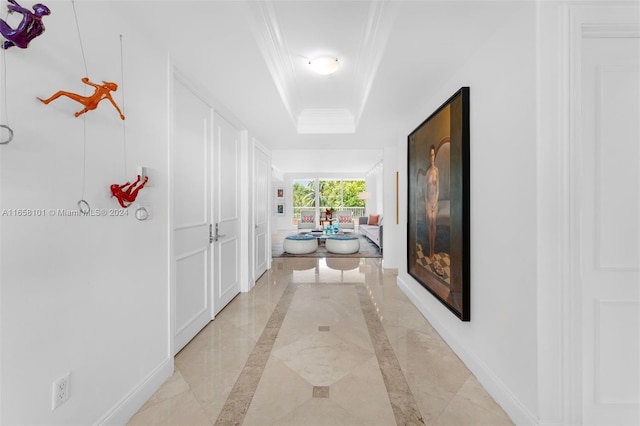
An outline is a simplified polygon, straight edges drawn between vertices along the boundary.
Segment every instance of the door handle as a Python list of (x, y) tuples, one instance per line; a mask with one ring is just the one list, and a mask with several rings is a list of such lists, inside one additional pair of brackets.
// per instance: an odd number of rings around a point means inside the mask
[(215, 226), (215, 231), (214, 240), (212, 240), (217, 242), (219, 238), (227, 236), (223, 234), (219, 234), (219, 225), (217, 222)]

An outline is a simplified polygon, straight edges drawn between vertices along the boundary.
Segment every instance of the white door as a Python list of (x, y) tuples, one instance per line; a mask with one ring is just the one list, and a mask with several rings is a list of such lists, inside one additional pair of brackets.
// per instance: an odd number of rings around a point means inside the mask
[(254, 231), (255, 263), (254, 276), (256, 280), (268, 269), (270, 257), (271, 239), (269, 233), (270, 204), (271, 184), (271, 171), (269, 156), (261, 149), (255, 148), (255, 163), (254, 168), (255, 172), (254, 191), (255, 196), (254, 205)]
[(212, 318), (211, 296), (212, 253), (209, 238), (209, 227), (211, 223), (211, 157), (213, 144), (212, 131), (212, 108), (176, 77), (174, 81), (173, 106), (172, 164), (173, 186), (173, 243), (172, 276), (175, 282), (174, 346), (174, 354), (184, 347)]
[(240, 200), (239, 196), (240, 190), (239, 184), (240, 180), (240, 131), (233, 126), (230, 122), (214, 112), (214, 145), (215, 149), (214, 162), (215, 183), (213, 208), (214, 212), (214, 284), (213, 299), (214, 315), (221, 311), (240, 291)]
[(640, 425), (640, 300), (639, 296), (640, 268), (640, 76), (639, 72), (640, 50), (636, 10), (636, 26), (607, 24), (584, 26), (581, 45), (581, 101), (579, 107), (577, 149), (580, 172), (578, 180), (579, 206), (579, 277), (582, 296), (582, 420), (584, 424), (619, 425)]

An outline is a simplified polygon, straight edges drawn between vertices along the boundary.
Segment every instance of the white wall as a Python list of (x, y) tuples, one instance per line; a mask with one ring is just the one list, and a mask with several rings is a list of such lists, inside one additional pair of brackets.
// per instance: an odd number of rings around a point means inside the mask
[[(121, 84), (114, 98), (125, 110), (127, 172), (124, 171), (123, 124), (113, 107), (105, 101), (86, 115), (86, 188), (84, 196), (93, 209), (119, 209), (115, 200), (110, 198), (109, 185), (135, 178), (137, 165), (149, 167), (151, 182), (138, 196), (152, 212), (151, 221), (137, 222), (131, 209), (127, 217), (55, 217), (48, 213), (39, 217), (0, 217), (1, 248), (0, 303), (0, 424), (93, 424), (103, 422), (124, 423), (174, 367), (168, 348), (168, 221), (167, 56), (112, 14), (114, 7), (107, 2), (75, 2), (90, 76), (93, 81), (110, 80)], [(79, 81), (85, 74), (71, 2), (48, 1), (52, 14), (45, 19), (46, 32), (25, 50), (13, 48), (6, 52), (8, 115), (16, 138), (8, 145), (0, 146), (0, 209), (76, 209), (76, 203), (83, 195), (83, 119), (72, 116), (81, 106), (63, 97), (45, 106), (36, 97), (46, 97), (61, 89), (83, 94), (85, 86)], [(70, 399), (53, 412), (51, 408), (52, 382), (70, 371)], [(120, 33), (124, 44), (124, 86), (121, 80)], [(126, 105), (121, 103), (124, 88)]]
[(401, 176), (397, 166), (398, 162), (398, 149), (395, 145), (384, 149), (383, 184), (383, 209), (384, 213), (383, 230), (383, 267), (387, 269), (397, 269), (400, 264), (406, 264), (406, 256), (402, 257), (406, 250), (400, 250), (401, 245), (404, 241), (406, 248), (406, 239), (402, 240), (402, 234), (406, 232), (406, 224), (401, 221), (399, 216), (396, 218), (396, 193), (398, 192), (396, 186), (396, 173), (398, 173), (398, 187), (400, 184), (400, 180), (406, 177)]
[(538, 263), (537, 277), (538, 327), (538, 412), (539, 424), (551, 425), (576, 423), (572, 416), (571, 393), (578, 391), (578, 386), (567, 385), (570, 366), (573, 362), (567, 349), (567, 342), (563, 342), (563, 337), (571, 327), (566, 327), (571, 312), (562, 305), (571, 306), (571, 302), (567, 302), (568, 288), (566, 271), (570, 262), (561, 242), (569, 231), (562, 213), (566, 207), (562, 205), (568, 200), (565, 179), (567, 155), (566, 127), (568, 122), (563, 105), (567, 104), (563, 99), (569, 93), (563, 70), (567, 55), (569, 14), (566, 2), (541, 2), (538, 6), (538, 44), (539, 66), (538, 105), (537, 188), (537, 229)]
[(384, 207), (384, 194), (383, 171), (384, 168), (382, 160), (372, 168), (365, 174), (366, 191), (370, 194), (370, 199), (366, 200), (365, 211), (367, 215), (372, 214), (385, 214)]
[[(294, 229), (295, 227), (292, 222), (292, 198), (291, 179), (287, 177), (285, 173), (281, 178), (275, 175), (272, 179), (272, 188), (270, 197), (272, 205), (271, 209), (272, 219), (272, 230), (275, 232), (282, 230)], [(285, 215), (278, 215), (276, 212), (276, 204), (284, 201), (285, 207)], [(284, 200), (276, 200), (276, 190), (281, 187), (284, 188)]]
[[(406, 272), (406, 265), (400, 264), (398, 280), (401, 287), (517, 424), (535, 424), (537, 406), (536, 299), (536, 4), (523, 2), (516, 13), (459, 69), (452, 70), (452, 77), (437, 95), (425, 101), (424, 108), (404, 124), (405, 133), (398, 135), (398, 168), (402, 178), (400, 191), (401, 223), (407, 223), (406, 174), (406, 136), (461, 86), (470, 86), (471, 224), (471, 322), (462, 323)], [(406, 231), (398, 248), (406, 255)]]

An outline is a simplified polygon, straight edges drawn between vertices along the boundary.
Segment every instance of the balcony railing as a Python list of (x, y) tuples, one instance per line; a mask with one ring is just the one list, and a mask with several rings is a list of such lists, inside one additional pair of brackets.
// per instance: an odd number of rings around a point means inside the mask
[[(342, 207), (340, 208), (334, 207), (336, 213), (339, 211), (350, 211), (354, 219), (365, 215), (365, 207)], [(302, 210), (311, 210), (316, 209), (313, 207), (293, 207), (293, 221), (295, 225), (300, 218)], [(324, 213), (328, 207), (319, 207), (319, 212), (321, 217), (324, 218)]]

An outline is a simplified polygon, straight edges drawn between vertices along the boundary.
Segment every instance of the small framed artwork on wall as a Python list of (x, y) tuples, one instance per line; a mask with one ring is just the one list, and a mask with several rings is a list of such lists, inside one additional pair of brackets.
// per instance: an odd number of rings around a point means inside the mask
[(285, 214), (285, 207), (284, 203), (277, 203), (276, 206), (276, 214), (282, 216), (286, 215)]
[(285, 191), (283, 187), (277, 187), (276, 190), (276, 200), (284, 200), (285, 196)]

